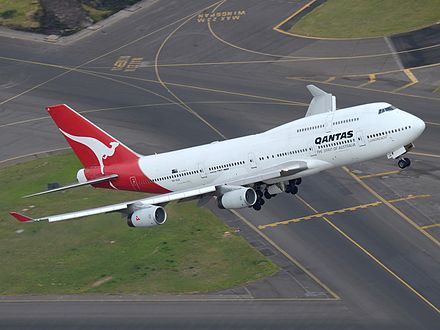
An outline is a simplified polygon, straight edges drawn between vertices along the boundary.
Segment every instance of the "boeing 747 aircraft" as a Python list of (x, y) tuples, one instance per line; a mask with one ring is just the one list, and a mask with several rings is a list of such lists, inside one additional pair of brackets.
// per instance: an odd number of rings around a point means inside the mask
[(426, 127), (424, 121), (387, 103), (373, 103), (336, 110), (335, 97), (310, 84), (308, 89), (313, 96), (305, 117), (274, 128), (262, 133), (150, 156), (141, 156), (99, 128), (66, 105), (50, 106), (47, 110), (63, 135), (84, 166), (76, 175), (79, 183), (27, 196), (33, 196), (87, 185), (102, 188), (161, 194), (137, 200), (68, 213), (32, 219), (27, 216), (14, 212), (10, 214), (21, 222), (32, 222), (45, 220), (52, 222), (111, 212), (120, 212), (126, 215), (128, 225), (132, 227), (147, 227), (164, 224), (167, 218), (166, 212), (163, 206), (172, 201), (198, 199), (200, 206), (215, 197), (219, 208), (234, 209), (251, 207), (259, 211), (266, 201), (282, 192), (296, 194), (302, 178), (331, 168), (368, 160), (386, 155), (391, 159), (397, 159), (399, 168), (410, 166), (410, 159), (401, 157), (414, 146), (412, 142), (420, 136)]

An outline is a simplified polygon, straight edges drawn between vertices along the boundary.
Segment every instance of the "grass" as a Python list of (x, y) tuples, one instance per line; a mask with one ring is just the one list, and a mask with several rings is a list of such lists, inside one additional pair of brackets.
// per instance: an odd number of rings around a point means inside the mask
[(290, 32), (307, 36), (323, 37), (356, 38), (391, 35), (402, 32), (413, 30), (436, 23), (440, 20), (440, 0), (385, 0), (329, 0), (304, 17), (291, 28)]
[[(14, 166), (0, 169), (0, 295), (29, 294), (120, 293), (154, 294), (164, 293), (207, 292), (236, 286), (274, 273), (278, 268), (255, 250), (242, 238), (234, 233), (210, 212), (191, 203), (169, 204), (167, 208), (169, 219), (165, 225), (145, 229), (129, 228), (119, 214), (110, 214), (57, 223), (40, 223), (22, 224), (10, 218), (7, 211), (16, 210), (32, 215), (46, 215), (127, 200), (142, 198), (142, 194), (85, 188), (29, 199), (19, 198), (28, 193), (43, 190), (48, 182), (70, 183), (81, 166), (72, 153), (35, 160)], [(230, 231), (231, 235), (225, 235), (225, 231)]]
[(119, 11), (140, 1), (141, 0), (120, 0), (118, 1), (114, 1), (106, 6), (94, 7), (86, 4), (82, 4), (82, 6), (89, 16), (95, 23), (106, 18), (111, 15)]
[[(0, 25), (14, 29), (40, 31), (41, 26), (38, 15), (41, 10), (41, 6), (38, 0), (0, 0)], [(95, 23), (106, 18), (111, 15), (124, 8), (140, 1), (141, 0), (121, 0), (119, 1), (114, 1), (112, 5), (105, 7), (101, 6), (95, 7), (88, 5), (82, 4), (83, 8)]]
[(0, 25), (12, 28), (16, 28), (19, 27), (27, 29), (33, 29), (37, 28), (41, 25), (38, 20), (35, 16), (40, 8), (38, 1), (28, 0), (0, 0)]
[(116, 12), (110, 9), (98, 9), (88, 5), (82, 4), (82, 6), (89, 16), (95, 23), (104, 19)]

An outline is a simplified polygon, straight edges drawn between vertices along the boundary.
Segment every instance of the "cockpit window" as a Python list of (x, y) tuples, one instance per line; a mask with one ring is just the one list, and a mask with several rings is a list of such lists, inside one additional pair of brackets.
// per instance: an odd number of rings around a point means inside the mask
[(383, 112), (391, 111), (397, 108), (395, 107), (391, 105), (391, 106), (385, 108), (379, 109), (378, 114), (385, 113)]

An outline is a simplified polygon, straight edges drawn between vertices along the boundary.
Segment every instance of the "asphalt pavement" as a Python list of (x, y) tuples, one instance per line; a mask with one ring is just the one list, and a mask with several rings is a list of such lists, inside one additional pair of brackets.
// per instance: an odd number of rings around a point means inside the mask
[[(429, 57), (429, 66), (410, 66), (400, 57), (409, 51), (389, 37), (360, 40), (325, 40), (287, 35), (272, 29), (308, 2), (231, 0), (217, 2), (185, 1), (145, 1), (147, 5), (80, 37), (76, 40), (49, 42), (41, 38), (0, 36), (0, 165), (21, 161), (38, 154), (67, 149), (67, 144), (45, 112), (44, 106), (65, 102), (141, 154), (151, 154), (259, 132), (304, 116), (311, 97), (305, 87), (310, 82), (337, 96), (337, 108), (377, 101), (389, 102), (424, 119), (428, 127), (409, 156), (413, 163), (408, 170), (400, 171), (393, 161), (382, 159), (332, 170), (304, 179), (298, 197), (281, 195), (267, 202), (261, 212), (246, 210), (235, 213), (213, 209), (226, 223), (240, 230), (245, 239), (283, 268), (276, 277), (206, 296), (106, 296), (0, 297), (0, 327), (6, 329), (119, 329), (124, 328), (181, 329), (290, 329), (294, 327), (309, 329), (437, 329), (440, 323), (440, 282), (439, 245), (440, 175), (438, 142), (440, 138), (438, 56)], [(439, 48), (437, 41), (428, 45), (431, 52)]]

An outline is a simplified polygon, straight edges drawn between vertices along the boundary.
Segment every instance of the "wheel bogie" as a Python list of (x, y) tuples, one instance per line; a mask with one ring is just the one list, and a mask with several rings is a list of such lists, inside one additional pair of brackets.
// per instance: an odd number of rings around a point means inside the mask
[(272, 197), (272, 195), (266, 190), (264, 193), (264, 198), (269, 199), (273, 198)]
[(298, 187), (296, 186), (292, 186), (291, 188), (291, 192), (289, 192), (293, 195), (297, 194), (298, 192)]

